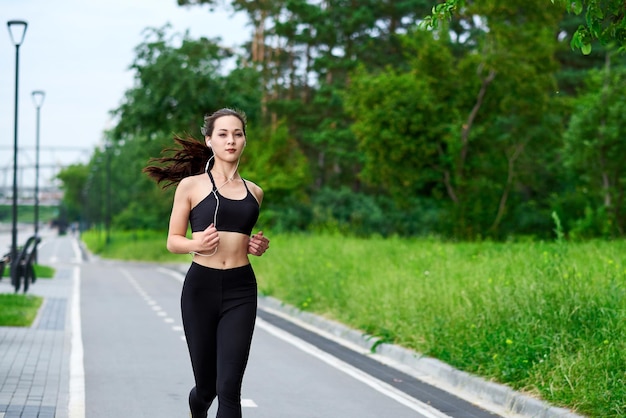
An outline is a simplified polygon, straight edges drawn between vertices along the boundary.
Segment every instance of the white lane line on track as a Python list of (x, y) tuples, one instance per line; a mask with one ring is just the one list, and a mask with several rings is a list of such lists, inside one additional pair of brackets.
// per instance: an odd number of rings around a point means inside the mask
[(157, 302), (152, 299), (148, 294), (135, 279), (131, 273), (127, 270), (123, 268), (120, 269), (124, 275), (136, 291), (137, 291), (156, 314), (157, 316), (162, 318), (166, 323), (172, 323), (176, 321), (172, 318), (168, 316), (168, 315)]
[[(150, 308), (155, 312), (157, 316), (161, 317), (165, 323), (170, 324), (175, 323), (175, 320), (167, 315), (158, 304), (156, 301), (154, 301), (135, 279), (130, 272), (122, 268), (122, 272), (133, 287), (142, 297)], [(174, 332), (178, 333), (182, 333), (185, 331), (181, 325), (172, 325), (171, 327)], [(166, 269), (158, 268), (158, 270), (163, 273), (167, 273), (176, 278), (176, 273)], [(181, 341), (186, 342), (186, 337), (182, 334), (180, 337)]]
[(157, 267), (157, 271), (170, 276), (172, 277), (181, 283), (181, 284), (184, 283), (184, 275), (180, 273), (167, 268), (159, 267)]
[(71, 310), (71, 334), (70, 365), (69, 398), (68, 412), (69, 418), (85, 418), (85, 384), (83, 344), (82, 339), (80, 309), (80, 268), (76, 265), (73, 270), (73, 284)]
[(410, 396), (388, 384), (372, 376), (349, 364), (342, 361), (318, 348), (267, 322), (262, 319), (257, 317), (257, 325), (265, 331), (326, 363), (340, 371), (369, 386), (380, 393), (413, 410), (419, 413), (425, 418), (449, 418), (449, 416), (434, 408)]
[(74, 262), (78, 263), (78, 264), (82, 263), (82, 253), (80, 247), (80, 246), (76, 237), (73, 237), (71, 241), (72, 243), (72, 247), (74, 254)]

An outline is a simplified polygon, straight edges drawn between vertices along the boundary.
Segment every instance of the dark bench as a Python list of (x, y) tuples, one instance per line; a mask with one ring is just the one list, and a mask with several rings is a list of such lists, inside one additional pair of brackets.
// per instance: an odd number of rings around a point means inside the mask
[(6, 265), (10, 266), (10, 273), (11, 283), (14, 287), (17, 294), (23, 282), (23, 291), (26, 293), (31, 283), (36, 282), (36, 276), (34, 267), (34, 263), (36, 259), (37, 247), (41, 240), (39, 236), (31, 236), (22, 247), (18, 250), (17, 257), (12, 261), (10, 253), (4, 255), (0, 260), (0, 277), (1, 279)]

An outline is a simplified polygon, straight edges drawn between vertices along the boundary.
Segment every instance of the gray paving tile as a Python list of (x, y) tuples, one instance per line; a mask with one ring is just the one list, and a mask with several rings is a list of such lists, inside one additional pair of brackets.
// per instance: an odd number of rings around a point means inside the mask
[[(71, 292), (71, 268), (58, 268), (54, 279), (40, 279), (30, 287), (29, 294), (43, 296), (44, 302), (32, 327), (28, 328), (14, 327), (0, 327), (0, 418), (66, 418), (69, 395), (69, 351), (70, 331), (68, 309)], [(0, 293), (13, 293), (13, 289), (5, 279), (0, 284)]]

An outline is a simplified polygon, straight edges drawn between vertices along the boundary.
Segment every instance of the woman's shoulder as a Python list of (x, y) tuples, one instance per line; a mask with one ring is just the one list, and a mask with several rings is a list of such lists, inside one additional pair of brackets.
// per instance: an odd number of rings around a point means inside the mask
[(250, 191), (255, 197), (259, 203), (260, 204), (263, 198), (263, 190), (258, 185), (251, 181), (246, 179), (244, 179), (248, 188)]
[(179, 183), (177, 187), (178, 189), (185, 190), (189, 190), (195, 188), (204, 179), (204, 175), (200, 174), (196, 175), (194, 175), (188, 176), (182, 179)]
[(193, 184), (195, 184), (201, 181), (206, 178), (206, 176), (203, 172), (202, 174), (191, 175), (183, 178), (180, 183)]
[(251, 181), (247, 179), (243, 179), (250, 190), (253, 190), (258, 191), (262, 193), (263, 192), (261, 188), (258, 185)]

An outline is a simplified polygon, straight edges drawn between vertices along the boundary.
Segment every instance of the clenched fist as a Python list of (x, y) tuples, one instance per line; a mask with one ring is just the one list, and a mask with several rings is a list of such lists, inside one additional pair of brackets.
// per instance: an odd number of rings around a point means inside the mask
[(262, 230), (257, 233), (252, 235), (250, 238), (248, 246), (248, 253), (257, 256), (261, 256), (269, 247), (269, 242), (270, 242), (268, 238), (264, 236)]

